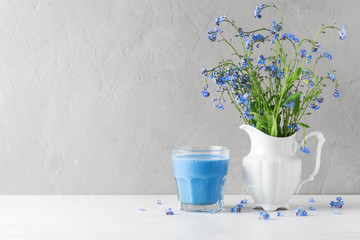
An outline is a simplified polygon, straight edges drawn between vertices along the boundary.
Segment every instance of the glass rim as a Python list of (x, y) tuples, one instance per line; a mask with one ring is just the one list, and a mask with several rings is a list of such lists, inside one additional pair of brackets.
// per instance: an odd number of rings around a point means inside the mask
[(185, 145), (181, 146), (176, 146), (171, 148), (171, 151), (175, 151), (192, 152), (215, 152), (230, 151), (230, 147), (219, 146), (211, 145), (191, 145), (193, 146), (188, 145)]

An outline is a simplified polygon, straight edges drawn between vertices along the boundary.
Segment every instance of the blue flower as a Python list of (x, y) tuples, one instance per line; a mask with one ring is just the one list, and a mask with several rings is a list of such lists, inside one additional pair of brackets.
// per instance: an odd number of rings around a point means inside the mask
[(239, 204), (237, 205), (231, 209), (231, 212), (236, 212), (237, 213), (241, 212), (243, 205), (241, 204)]
[(282, 29), (282, 24), (280, 23), (277, 24), (274, 20), (272, 23), (272, 28), (274, 29), (270, 30), (270, 33), (275, 36), (274, 37), (270, 42), (270, 44), (273, 44), (276, 39), (278, 39), (279, 34)]
[(317, 210), (312, 206), (311, 207), (310, 205), (309, 210), (313, 211)]
[(262, 55), (260, 55), (257, 62), (259, 64), (265, 64), (266, 60), (264, 56)]
[(263, 35), (259, 34), (252, 36), (253, 41), (262, 41), (262, 43), (265, 39), (265, 37)]
[(286, 33), (282, 35), (282, 40), (288, 39), (295, 42), (295, 43), (299, 43), (300, 42), (298, 38), (295, 37), (295, 35), (287, 33)]
[(280, 211), (278, 212), (277, 213), (278, 218), (279, 217), (283, 216), (282, 212)]
[(316, 110), (320, 108), (320, 105), (316, 105), (315, 103), (311, 103), (309, 106), (311, 109)]
[(307, 79), (310, 79), (311, 75), (311, 72), (305, 69), (303, 70), (302, 71)]
[(260, 211), (259, 214), (260, 214), (259, 219), (269, 220), (270, 216), (266, 211)]
[(207, 34), (208, 41), (209, 40), (213, 42), (215, 42), (217, 38), (217, 32), (218, 34), (221, 30), (218, 28), (216, 28), (212, 31), (209, 30)]
[(244, 199), (240, 201), (240, 204), (247, 204), (248, 202), (248, 200), (246, 199)]
[(312, 53), (315, 53), (319, 51), (320, 48), (321, 50), (321, 46), (320, 43), (316, 43), (318, 42), (314, 43), (314, 44), (311, 50)]
[(211, 209), (209, 212), (210, 214), (214, 214), (215, 212), (215, 210)]
[(280, 23), (277, 24), (274, 20), (272, 23), (272, 25), (273, 31), (278, 32), (280, 32), (282, 29), (282, 24)]
[(309, 198), (309, 202), (315, 202), (314, 198)]
[(260, 15), (261, 11), (264, 7), (263, 4), (258, 5), (260, 6), (255, 6), (254, 9), (254, 17), (257, 19), (261, 18), (263, 16)]
[(326, 52), (324, 52), (323, 55), (324, 57), (329, 59), (330, 61), (332, 59), (332, 55), (330, 53)]
[(300, 151), (304, 152), (305, 154), (309, 154), (310, 152), (309, 148), (305, 147), (301, 146), (303, 147), (300, 147)]
[(174, 214), (171, 208), (169, 208), (165, 210), (166, 215), (174, 215)]
[(301, 58), (305, 58), (307, 54), (307, 51), (305, 49), (301, 49), (303, 50), (300, 50)]
[(315, 98), (315, 100), (318, 104), (322, 104), (324, 102), (324, 98), (322, 97), (319, 97)]
[(224, 105), (223, 104), (219, 104), (218, 109), (222, 111), (223, 109), (224, 111)]
[(296, 215), (299, 216), (307, 216), (308, 215), (306, 211), (306, 210), (301, 207), (298, 207), (295, 212)]
[(210, 94), (205, 88), (201, 90), (201, 94), (205, 97), (208, 97)]
[(162, 204), (161, 200), (157, 200), (157, 204), (161, 204), (160, 205)]
[(336, 87), (335, 89), (335, 93), (334, 91), (333, 95), (335, 98), (339, 98), (340, 97), (340, 93), (338, 89)]
[(294, 100), (289, 101), (291, 102), (285, 103), (285, 107), (289, 108), (294, 109), (295, 105), (295, 104)]
[(295, 131), (301, 130), (300, 129), (297, 124), (296, 126), (295, 123), (292, 123), (286, 127), (289, 129), (295, 129)]
[(246, 39), (244, 45), (245, 43), (246, 50), (250, 50), (251, 49), (252, 50), (253, 49), (252, 45), (253, 41), (251, 40)]
[(244, 118), (249, 119), (249, 120), (254, 119), (254, 113), (253, 115), (249, 109), (246, 109), (246, 111), (244, 111), (243, 116)]
[(207, 70), (204, 66), (203, 69), (201, 73), (203, 76), (207, 76), (208, 71)]
[(312, 55), (309, 54), (306, 59), (306, 63), (310, 63), (311, 58), (312, 60)]
[(330, 204), (331, 208), (342, 208), (344, 204), (344, 202), (341, 197), (337, 197), (336, 199), (336, 203), (335, 201), (331, 201)]
[(309, 85), (310, 87), (314, 87), (315, 83), (313, 81), (309, 81)]
[(330, 72), (329, 74), (328, 72), (328, 77), (333, 81), (334, 81), (336, 77), (334, 73)]
[(338, 32), (340, 36), (340, 39), (343, 40), (347, 37), (347, 33), (345, 27), (346, 26), (342, 26), (342, 30), (341, 28)]
[(227, 19), (227, 16), (225, 15), (221, 15), (223, 16), (218, 17), (216, 21), (215, 20), (215, 25), (219, 26), (221, 22), (222, 22)]

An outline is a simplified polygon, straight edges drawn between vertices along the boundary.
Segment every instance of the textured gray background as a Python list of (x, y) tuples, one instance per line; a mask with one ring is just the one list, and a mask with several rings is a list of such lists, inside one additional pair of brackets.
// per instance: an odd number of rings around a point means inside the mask
[[(195, 144), (225, 145), (232, 148), (226, 192), (234, 194), (246, 193), (241, 174), (241, 159), (249, 152), (250, 142), (246, 134), (238, 129), (242, 122), (233, 106), (225, 105), (226, 109), (221, 112), (212, 108), (211, 100), (203, 98), (200, 93), (203, 83), (201, 72), (203, 66), (211, 67), (221, 59), (229, 56), (230, 51), (221, 43), (213, 44), (206, 40), (206, 31), (214, 27), (213, 22), (219, 15), (226, 14), (240, 26), (249, 29), (257, 26), (270, 25), (271, 21), (278, 19), (274, 11), (264, 11), (262, 20), (254, 20), (253, 7), (261, 1), (158, 1), (0, 1), (0, 194), (172, 194), (176, 192), (172, 172), (170, 149), (174, 145)], [(315, 180), (303, 186), (302, 193), (360, 193), (359, 106), (359, 43), (360, 1), (319, 1), (307, 0), (303, 1), (275, 1), (284, 13), (286, 31), (300, 36), (312, 38), (322, 24), (345, 23), (349, 35), (345, 41), (339, 41), (337, 31), (328, 31), (327, 35), (319, 38), (323, 48), (333, 54), (333, 60), (323, 64), (323, 71), (336, 67), (340, 85), (341, 96), (338, 100), (330, 97), (334, 87), (330, 84), (324, 96), (326, 100), (320, 110), (305, 122), (311, 124), (311, 130), (321, 130), (327, 140), (324, 146), (321, 169)], [(303, 157), (304, 173), (310, 172), (314, 165), (313, 156), (298, 155)], [(315, 140), (308, 145), (314, 150)]]

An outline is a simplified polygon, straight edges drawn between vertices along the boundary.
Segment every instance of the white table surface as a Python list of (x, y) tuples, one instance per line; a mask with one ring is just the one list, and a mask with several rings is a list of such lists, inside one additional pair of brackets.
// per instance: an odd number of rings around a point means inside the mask
[[(225, 196), (225, 210), (216, 214), (204, 213), (189, 213), (180, 211), (177, 202), (177, 197), (172, 195), (114, 195), (96, 196), (0, 196), (0, 240), (15, 239), (44, 239), (48, 240), (57, 239), (102, 239), (191, 239), (265, 239), (327, 239), (360, 239), (360, 195), (343, 195), (344, 208), (339, 211), (339, 215), (334, 215), (329, 203), (336, 199), (336, 195), (303, 195), (293, 196), (290, 202), (291, 210), (283, 211), (283, 217), (277, 217), (275, 212), (270, 213), (271, 218), (267, 221), (259, 219), (258, 211), (251, 208), (252, 199), (248, 196), (229, 195)], [(231, 213), (230, 208), (246, 197), (250, 203), (244, 207), (242, 213)], [(305, 217), (299, 217), (294, 214), (294, 210), (300, 206), (307, 208), (309, 216)], [(169, 207), (173, 208), (175, 215), (166, 215), (165, 210)], [(311, 204), (307, 201), (312, 196), (316, 201)], [(309, 211), (308, 206), (315, 206), (316, 211)], [(162, 201), (161, 205), (157, 204), (158, 199)], [(145, 211), (138, 210), (143, 207)]]

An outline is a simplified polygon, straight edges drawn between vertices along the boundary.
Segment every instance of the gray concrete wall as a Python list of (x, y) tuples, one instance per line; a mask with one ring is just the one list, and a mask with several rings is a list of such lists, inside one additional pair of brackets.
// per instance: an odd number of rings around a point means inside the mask
[[(200, 93), (203, 83), (201, 72), (203, 66), (211, 67), (223, 58), (227, 58), (230, 51), (222, 43), (213, 44), (206, 40), (206, 30), (213, 28), (214, 19), (225, 13), (240, 26), (249, 29), (257, 26), (270, 25), (272, 20), (277, 20), (275, 12), (265, 11), (261, 20), (253, 19), (253, 7), (261, 1), (237, 1), (233, 0), (199, 1), (30, 1), (1, 1), (0, 11), (0, 194), (176, 194), (169, 149), (175, 145), (194, 144), (226, 145), (232, 148), (226, 192), (233, 194), (247, 193), (241, 176), (241, 161), (251, 147), (248, 136), (237, 128), (243, 123), (234, 108), (227, 103), (223, 112), (213, 109), (210, 99), (203, 98)], [(303, 186), (302, 193), (360, 193), (359, 106), (359, 67), (359, 18), (360, 1), (324, 1), (283, 1), (274, 2), (283, 10), (287, 31), (303, 37), (313, 37), (322, 23), (346, 25), (349, 34), (345, 41), (339, 41), (337, 32), (333, 31), (319, 38), (323, 48), (333, 54), (333, 60), (323, 69), (336, 68), (340, 85), (341, 96), (338, 100), (331, 97), (333, 89), (330, 83), (325, 102), (306, 122), (312, 125), (311, 130), (321, 130), (328, 142), (324, 145), (321, 169), (315, 180)], [(310, 172), (314, 165), (313, 156), (298, 155), (304, 157), (304, 173)], [(312, 141), (309, 146), (314, 150), (316, 142)]]

